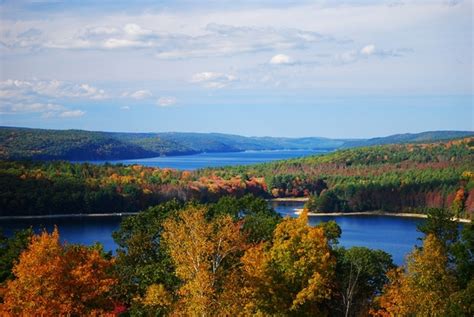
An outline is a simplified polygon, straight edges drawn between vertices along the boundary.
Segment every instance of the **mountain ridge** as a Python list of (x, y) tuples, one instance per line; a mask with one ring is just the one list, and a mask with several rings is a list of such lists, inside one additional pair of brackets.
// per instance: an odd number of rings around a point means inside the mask
[(207, 152), (239, 152), (249, 150), (312, 150), (316, 149), (333, 150), (343, 148), (389, 144), (430, 142), (474, 136), (474, 131), (429, 131), (418, 133), (408, 133), (365, 139), (336, 139), (321, 137), (303, 137), (299, 138), (281, 137), (250, 137), (231, 134), (217, 133), (171, 132), (150, 132), (140, 133), (91, 131), (75, 129), (59, 130), (12, 127), (0, 127), (0, 159), (4, 160), (21, 159), (46, 160), (109, 160), (132, 159), (162, 156), (171, 156), (202, 153)]

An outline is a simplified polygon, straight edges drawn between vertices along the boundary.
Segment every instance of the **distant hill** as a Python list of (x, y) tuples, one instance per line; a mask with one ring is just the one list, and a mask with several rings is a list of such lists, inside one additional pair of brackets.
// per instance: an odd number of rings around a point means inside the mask
[(342, 148), (399, 143), (427, 142), (472, 136), (474, 132), (464, 131), (439, 131), (396, 135), (380, 138), (352, 140), (348, 139), (333, 139), (318, 137), (294, 138), (259, 137), (247, 137), (235, 135), (215, 133), (180, 133), (176, 132), (156, 133), (123, 133), (101, 132), (78, 130), (54, 130), (6, 127), (0, 127), (0, 159), (71, 160), (109, 160), (142, 158), (160, 156), (169, 156), (210, 152), (234, 152), (250, 150), (315, 149), (324, 149), (331, 150)]
[(425, 142), (427, 143), (445, 140), (462, 138), (474, 135), (474, 131), (426, 131), (428, 132), (415, 133), (397, 134), (385, 137), (379, 137), (362, 140), (358, 140), (348, 141), (344, 143), (343, 148), (377, 145), (395, 144), (408, 143), (421, 143)]

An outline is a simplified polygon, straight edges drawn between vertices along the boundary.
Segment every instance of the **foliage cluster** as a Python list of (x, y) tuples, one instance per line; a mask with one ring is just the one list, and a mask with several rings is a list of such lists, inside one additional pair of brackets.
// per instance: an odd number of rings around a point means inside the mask
[(338, 151), (330, 154), (250, 166), (241, 166), (193, 171), (183, 171), (138, 166), (80, 164), (64, 162), (0, 162), (0, 215), (75, 213), (132, 212), (172, 199), (183, 201), (215, 202), (221, 197), (228, 195), (239, 197), (249, 193), (263, 198), (312, 196), (307, 206), (311, 211), (340, 212), (375, 210), (423, 212), (427, 208), (449, 208), (458, 216), (469, 217), (474, 210), (474, 167), (473, 138), (440, 143), (430, 144), (387, 145)]
[(425, 234), (422, 248), (416, 247), (407, 258), (406, 267), (395, 267), (389, 254), (382, 251), (359, 247), (345, 248), (338, 245), (341, 230), (334, 221), (310, 227), (305, 211), (297, 218), (281, 219), (264, 200), (247, 196), (243, 198), (224, 197), (214, 204), (182, 203), (175, 200), (148, 209), (134, 216), (126, 217), (114, 237), (119, 247), (116, 257), (103, 253), (100, 248), (60, 244), (58, 231), (31, 236), (25, 247), (23, 237), (32, 235), (26, 232), (8, 239), (19, 243), (4, 243), (3, 248), (10, 254), (19, 253), (19, 258), (12, 260), (12, 275), (7, 277), (0, 295), (0, 312), (7, 316), (19, 314), (69, 315), (178, 316), (365, 316), (369, 314), (376, 316), (471, 316), (473, 312), (474, 248), (474, 231), (472, 225), (466, 224), (460, 235), (457, 225), (450, 221), (450, 213), (443, 210), (431, 210), (428, 220), (418, 229)]

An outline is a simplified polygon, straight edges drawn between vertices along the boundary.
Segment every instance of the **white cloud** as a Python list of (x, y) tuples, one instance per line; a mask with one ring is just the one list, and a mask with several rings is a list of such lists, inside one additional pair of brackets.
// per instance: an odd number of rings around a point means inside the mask
[(86, 27), (75, 31), (73, 35), (49, 40), (44, 42), (42, 46), (46, 48), (61, 49), (125, 49), (155, 47), (158, 45), (159, 36), (151, 30), (145, 29), (136, 24), (129, 23), (121, 28), (108, 26)]
[(220, 89), (226, 86), (232, 82), (237, 80), (237, 77), (234, 75), (215, 72), (200, 72), (202, 73), (197, 73), (192, 76), (191, 83), (200, 83), (203, 87), (208, 88)]
[(138, 100), (145, 99), (151, 97), (152, 97), (152, 93), (148, 90), (138, 90), (136, 91), (131, 93), (127, 92), (123, 93), (122, 96), (123, 97), (127, 97)]
[(375, 50), (375, 45), (371, 44), (369, 45), (368, 45), (362, 48), (360, 52), (365, 55), (370, 55), (374, 54)]
[(84, 111), (78, 110), (70, 110), (68, 111), (60, 112), (58, 116), (64, 118), (71, 118), (80, 117), (84, 115), (85, 113)]
[[(182, 82), (189, 81), (190, 74), (204, 70), (216, 70), (229, 73), (227, 64), (238, 70), (239, 88), (259, 89), (251, 82), (268, 75), (285, 85), (296, 87), (323, 87), (344, 91), (350, 79), (359, 90), (378, 91), (373, 86), (413, 90), (418, 88), (433, 91), (447, 90), (467, 92), (471, 91), (469, 67), (472, 63), (468, 39), (473, 31), (468, 27), (472, 21), (472, 1), (463, 1), (454, 7), (446, 6), (447, 2), (458, 4), (458, 0), (408, 1), (310, 1), (303, 0), (297, 3), (286, 1), (284, 5), (272, 1), (236, 3), (229, 6), (213, 1), (205, 5), (175, 6), (168, 3), (151, 7), (141, 6), (132, 10), (122, 7), (117, 11), (91, 6), (78, 14), (66, 6), (64, 14), (51, 14), (46, 10), (47, 19), (37, 11), (6, 13), (0, 27), (0, 55), (7, 61), (2, 69), (3, 78), (27, 78), (33, 75), (42, 78), (59, 78), (85, 82), (110, 82), (114, 88), (121, 82), (135, 88), (143, 80), (153, 80), (164, 84), (163, 91), (183, 90), (190, 88)], [(381, 79), (371, 83), (356, 82), (360, 76), (357, 72), (346, 73), (343, 69), (335, 71), (335, 65), (365, 61), (366, 71)], [(414, 48), (416, 52), (402, 61), (387, 61), (384, 66), (368, 63), (385, 57), (405, 55), (401, 50), (381, 51), (390, 45)], [(269, 67), (269, 59), (280, 52), (297, 59), (295, 67)], [(235, 82), (210, 81), (198, 83), (209, 88), (222, 88)], [(400, 80), (397, 76), (386, 77), (389, 69), (407, 74), (412, 80)], [(455, 52), (447, 52), (446, 47), (456, 47)], [(404, 4), (397, 6), (390, 6), (395, 2)], [(449, 65), (438, 61), (452, 61)], [(373, 50), (363, 48), (373, 45)], [(425, 77), (431, 81), (419, 80)]]
[(157, 101), (157, 105), (161, 107), (167, 107), (175, 105), (177, 103), (177, 99), (174, 97), (160, 97)]
[(88, 84), (77, 84), (55, 80), (29, 80), (31, 81), (7, 79), (9, 80), (0, 81), (0, 113), (7, 114), (13, 114), (32, 113), (41, 114), (41, 118), (45, 119), (54, 117), (65, 118), (79, 117), (85, 115), (84, 111), (76, 109), (71, 109), (58, 103), (57, 99), (72, 98), (99, 99), (105, 98), (106, 96), (104, 91)]
[(48, 103), (19, 103), (15, 104), (3, 104), (3, 111), (9, 113), (28, 113), (49, 112), (53, 112), (62, 111), (66, 109), (64, 106), (56, 104)]
[[(150, 49), (154, 51), (157, 58), (166, 59), (199, 58), (214, 56), (230, 56), (238, 54), (266, 51), (296, 49), (304, 49), (316, 44), (336, 41), (333, 37), (316, 32), (295, 28), (286, 27), (278, 28), (266, 26), (237, 26), (211, 22), (201, 26), (195, 31), (175, 33), (175, 29), (171, 28), (164, 30), (145, 28), (137, 23), (118, 24), (112, 25), (82, 26), (69, 28), (62, 32), (52, 31), (42, 35), (41, 39), (36, 35), (33, 40), (23, 41), (22, 47), (40, 47), (48, 49), (88, 50), (143, 49)], [(8, 48), (19, 47), (22, 42), (18, 34), (12, 34), (8, 41), (3, 41)]]
[(278, 54), (274, 56), (273, 56), (269, 62), (271, 64), (276, 64), (274, 65), (283, 64), (290, 64), (294, 63), (293, 59), (289, 56), (284, 54)]
[(414, 50), (404, 48), (392, 49), (378, 49), (374, 44), (370, 44), (363, 47), (359, 50), (354, 49), (337, 54), (333, 57), (337, 65), (338, 64), (346, 64), (356, 62), (358, 61), (375, 57), (381, 58), (394, 57), (400, 57), (412, 52)]
[(79, 84), (55, 80), (32, 80), (28, 81), (8, 79), (9, 80), (0, 81), (0, 98), (22, 98), (22, 99), (34, 96), (41, 96), (55, 98), (62, 98), (66, 97), (71, 98), (102, 99), (108, 98), (105, 91), (85, 83)]
[(130, 23), (131, 24), (126, 24), (123, 29), (126, 34), (133, 36), (140, 36), (149, 35), (153, 33), (153, 31), (145, 29), (144, 29), (141, 27), (139, 25)]
[(156, 47), (158, 51), (156, 58), (167, 59), (194, 58), (214, 56), (230, 56), (238, 54), (252, 53), (265, 51), (299, 49), (304, 49), (316, 44), (336, 41), (333, 37), (315, 32), (292, 28), (257, 27), (251, 26), (233, 26), (224, 24), (210, 23), (205, 28), (206, 34), (197, 36), (189, 36), (173, 34), (164, 35), (162, 38), (167, 45), (161, 45)]
[(123, 106), (119, 109), (126, 110), (130, 110), (130, 106)]
[(41, 118), (46, 119), (57, 117), (62, 118), (68, 118), (81, 117), (86, 113), (84, 111), (75, 109), (69, 109), (63, 105), (51, 103), (25, 103), (21, 102), (17, 103), (3, 102), (0, 105), (0, 114), (8, 115), (17, 114), (23, 114), (32, 113), (41, 114)]

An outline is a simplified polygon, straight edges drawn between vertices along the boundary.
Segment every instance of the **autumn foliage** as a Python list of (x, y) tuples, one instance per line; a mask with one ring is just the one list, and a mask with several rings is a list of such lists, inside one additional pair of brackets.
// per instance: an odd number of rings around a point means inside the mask
[(168, 248), (176, 269), (176, 275), (183, 281), (177, 293), (178, 303), (174, 308), (175, 313), (185, 315), (211, 315), (227, 310), (227, 300), (231, 297), (225, 297), (232, 285), (231, 279), (235, 273), (240, 253), (246, 248), (245, 239), (241, 231), (241, 223), (233, 221), (229, 215), (219, 216), (209, 221), (206, 218), (206, 209), (201, 207), (190, 207), (164, 223), (163, 239)]
[(39, 235), (32, 237), (28, 249), (21, 254), (18, 262), (13, 269), (14, 279), (7, 282), (3, 302), (0, 307), (0, 312), (5, 315), (53, 316), (66, 315), (104, 315), (108, 309), (113, 310), (113, 303), (107, 295), (117, 281), (107, 273), (114, 261), (104, 259), (98, 250), (80, 246), (68, 246), (60, 243), (58, 230), (56, 229), (50, 234), (44, 232)]
[(285, 218), (277, 227), (274, 232), (274, 237), (271, 245), (260, 244), (248, 249), (242, 259), (244, 275), (246, 282), (243, 292), (246, 299), (245, 311), (247, 315), (260, 314), (277, 314), (284, 311), (290, 312), (294, 315), (316, 315), (325, 313), (325, 304), (331, 297), (334, 284), (335, 260), (322, 227), (310, 227), (307, 222), (307, 216), (304, 212), (298, 219)]
[(457, 289), (454, 275), (449, 271), (447, 255), (442, 243), (432, 234), (429, 234), (424, 241), (422, 249), (415, 249), (408, 257), (406, 271), (399, 268), (389, 273), (390, 282), (386, 287), (382, 296), (378, 299), (381, 308), (377, 311), (373, 311), (373, 316), (444, 316), (448, 314), (450, 303), (450, 297)]
[(389, 254), (382, 251), (359, 247), (345, 248), (337, 245), (342, 231), (335, 221), (309, 226), (306, 210), (297, 218), (281, 218), (262, 200), (250, 196), (239, 199), (227, 197), (214, 204), (182, 203), (175, 201), (153, 207), (137, 215), (124, 218), (120, 229), (113, 235), (119, 247), (116, 257), (104, 255), (100, 248), (61, 244), (57, 228), (50, 234), (45, 231), (38, 235), (32, 235), (27, 246), (19, 251), (15, 243), (4, 243), (5, 254), (15, 250), (20, 253), (6, 282), (0, 285), (0, 316), (117, 316), (123, 313), (127, 316), (364, 316), (370, 314), (375, 316), (473, 316), (474, 309), (474, 227), (466, 223), (460, 234), (457, 223), (451, 222), (451, 213), (444, 210), (431, 210), (430, 215), (417, 229), (424, 234), (423, 247), (417, 247), (408, 255), (405, 266), (395, 268)]

